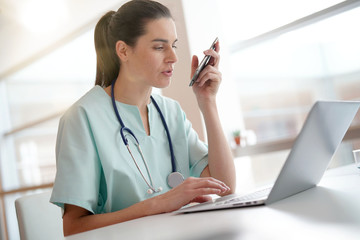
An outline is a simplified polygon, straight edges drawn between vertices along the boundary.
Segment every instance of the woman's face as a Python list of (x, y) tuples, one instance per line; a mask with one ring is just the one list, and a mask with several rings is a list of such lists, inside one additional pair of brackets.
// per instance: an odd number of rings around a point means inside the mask
[(149, 21), (146, 26), (146, 33), (137, 40), (135, 47), (131, 48), (129, 52), (129, 57), (126, 64), (129, 75), (128, 76), (131, 81), (135, 81), (146, 86), (161, 88), (169, 86), (172, 75), (173, 74), (174, 66), (177, 61), (176, 49), (177, 35), (174, 21), (170, 18), (161, 18), (155, 20)]

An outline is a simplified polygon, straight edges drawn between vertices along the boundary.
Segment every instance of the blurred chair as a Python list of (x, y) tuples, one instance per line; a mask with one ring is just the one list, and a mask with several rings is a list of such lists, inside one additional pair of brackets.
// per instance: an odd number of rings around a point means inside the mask
[(30, 195), (19, 198), (15, 201), (15, 205), (20, 235), (20, 240), (42, 240), (63, 239), (62, 214), (60, 208), (56, 206), (49, 202), (51, 192), (46, 192), (44, 193)]

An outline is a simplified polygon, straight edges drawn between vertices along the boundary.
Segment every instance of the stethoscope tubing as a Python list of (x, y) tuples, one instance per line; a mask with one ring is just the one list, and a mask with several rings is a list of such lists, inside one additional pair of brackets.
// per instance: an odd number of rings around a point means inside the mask
[[(117, 108), (116, 106), (114, 94), (114, 86), (116, 81), (115, 79), (112, 83), (111, 91), (112, 105), (113, 105), (116, 116), (121, 126), (120, 133), (123, 141), (125, 145), (128, 145), (128, 141), (124, 134), (124, 130), (130, 133), (136, 141), (139, 146), (139, 142), (134, 133), (129, 128), (125, 127), (125, 126), (121, 118)], [(168, 128), (167, 124), (160, 108), (155, 100), (152, 96), (150, 96), (151, 100), (153, 103), (158, 112), (166, 132), (168, 140), (171, 158), (172, 168), (172, 172), (176, 172), (176, 168), (175, 157), (171, 138), (169, 129)]]
[(176, 168), (175, 157), (173, 149), (172, 141), (171, 139), (170, 132), (167, 125), (163, 115), (160, 109), (160, 108), (152, 96), (150, 97), (154, 105), (159, 113), (161, 119), (164, 126), (165, 130), (166, 131), (168, 140), (169, 146), (171, 157), (172, 168), (172, 172), (176, 172)]
[[(130, 129), (126, 127), (121, 118), (116, 105), (114, 94), (114, 87), (116, 79), (112, 82), (111, 89), (111, 94), (112, 104), (117, 118), (120, 124), (120, 134), (125, 146), (126, 146), (137, 168), (145, 182), (149, 186), (149, 191), (156, 192), (161, 191), (161, 186), (157, 191), (154, 187), (152, 178), (146, 161), (143, 155), (139, 142), (134, 133)], [(166, 132), (168, 140), (171, 158), (172, 170), (172, 174), (168, 175), (170, 176), (173, 174), (181, 176), (180, 179), (183, 179), (183, 177), (180, 173), (176, 171), (176, 167), (175, 158), (170, 132), (160, 108), (153, 97), (150, 95), (151, 100), (158, 112)], [(146, 179), (139, 166), (132, 153), (130, 149), (128, 140), (125, 134), (126, 131), (136, 142), (135, 144), (137, 147), (143, 160), (146, 170), (149, 176), (150, 184)], [(169, 181), (172, 182), (174, 181)]]
[(154, 192), (157, 192), (155, 188), (154, 187), (152, 178), (146, 161), (144, 157), (141, 149), (139, 145), (140, 144), (136, 144), (137, 147), (140, 153), (142, 158), (148, 174), (149, 175), (150, 183), (147, 180), (141, 170), (130, 149), (129, 145), (126, 145), (127, 148), (137, 168), (143, 179), (151, 190)]

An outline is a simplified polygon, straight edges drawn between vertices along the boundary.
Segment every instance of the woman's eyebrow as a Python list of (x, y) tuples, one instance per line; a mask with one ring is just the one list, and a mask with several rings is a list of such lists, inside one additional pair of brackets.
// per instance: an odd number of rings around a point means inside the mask
[[(156, 42), (169, 43), (169, 40), (158, 38), (154, 39), (153, 38), (152, 42)], [(173, 44), (177, 42), (178, 40), (179, 39), (175, 39), (173, 43)]]

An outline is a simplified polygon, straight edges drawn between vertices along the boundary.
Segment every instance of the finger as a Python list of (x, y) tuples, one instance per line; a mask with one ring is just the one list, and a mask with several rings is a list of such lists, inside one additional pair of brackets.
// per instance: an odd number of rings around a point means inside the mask
[[(200, 178), (193, 178), (191, 177), (186, 179), (182, 185), (193, 193), (190, 194), (195, 194), (194, 196), (201, 194), (201, 195), (210, 194), (223, 194), (229, 191), (230, 189), (225, 183), (219, 180), (212, 177)], [(204, 189), (205, 187), (207, 191), (203, 192), (196, 192), (199, 190)], [(207, 192), (212, 190), (209, 189), (212, 188), (214, 192)]]
[(230, 187), (229, 187), (223, 182), (215, 178), (211, 177), (208, 178), (211, 179), (211, 180), (216, 182), (222, 186), (222, 188), (226, 190), (226, 192), (230, 190)]
[(209, 74), (214, 74), (219, 76), (218, 78), (222, 77), (221, 76), (221, 72), (218, 70), (219, 69), (215, 67), (210, 65), (208, 65), (203, 69), (204, 70), (200, 72), (198, 79), (199, 79), (205, 76), (205, 75), (211, 73)]
[[(218, 67), (220, 60), (220, 55), (216, 49), (215, 50), (211, 49), (209, 49), (203, 52), (205, 53), (203, 54), (207, 55), (211, 56), (211, 57), (208, 64), (209, 65), (216, 67)], [(219, 47), (218, 48), (219, 50)]]
[[(229, 190), (225, 183), (222, 182), (214, 178), (210, 177), (208, 178), (201, 178), (197, 179), (194, 183), (191, 184), (193, 189), (197, 189), (196, 190), (200, 189), (204, 189), (208, 190), (212, 189), (215, 190), (219, 190), (222, 192)], [(203, 193), (206, 194), (212, 194), (210, 193)]]
[(220, 45), (218, 40), (215, 45), (215, 50), (218, 54), (220, 50)]
[(193, 55), (192, 59), (191, 68), (191, 72), (190, 79), (192, 78), (195, 72), (197, 67), (198, 67), (198, 57), (195, 55)]
[(194, 191), (196, 196), (203, 195), (211, 195), (213, 194), (220, 195), (226, 192), (224, 191), (226, 190), (221, 189), (211, 188), (199, 188)]
[(191, 202), (195, 202), (200, 203), (207, 202), (212, 200), (212, 197), (208, 195), (200, 195), (202, 196), (198, 196), (191, 200)]
[(214, 82), (218, 82), (219, 84), (221, 80), (221, 76), (220, 72), (216, 71), (218, 72), (209, 72), (201, 73), (198, 78), (197, 82), (199, 87), (202, 87), (205, 83), (209, 81)]

